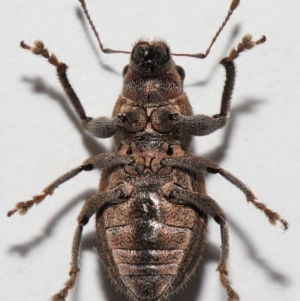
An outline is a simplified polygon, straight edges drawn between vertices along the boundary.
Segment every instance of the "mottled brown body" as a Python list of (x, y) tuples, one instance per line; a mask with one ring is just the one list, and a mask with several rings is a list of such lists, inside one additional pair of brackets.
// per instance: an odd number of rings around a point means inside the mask
[[(9, 217), (16, 212), (25, 213), (35, 204), (40, 203), (46, 196), (51, 195), (58, 186), (82, 172), (100, 168), (102, 172), (98, 193), (87, 200), (78, 216), (78, 224), (74, 234), (72, 249), (70, 276), (62, 289), (52, 297), (51, 301), (64, 301), (70, 289), (74, 287), (79, 270), (78, 262), (82, 232), (92, 215), (96, 214), (97, 251), (105, 269), (117, 287), (133, 301), (164, 301), (181, 288), (189, 278), (199, 262), (204, 248), (208, 217), (212, 217), (220, 227), (221, 239), (221, 257), (217, 268), (222, 285), (226, 289), (228, 301), (238, 301), (239, 297), (230, 284), (228, 277), (227, 261), (229, 256), (229, 237), (225, 214), (216, 201), (207, 195), (204, 180), (205, 173), (219, 174), (242, 191), (249, 202), (264, 212), (272, 224), (280, 221), (285, 228), (289, 225), (276, 213), (257, 201), (253, 193), (244, 183), (212, 161), (189, 152), (192, 136), (202, 136), (210, 134), (224, 126), (229, 116), (231, 100), (235, 79), (235, 66), (233, 61), (244, 51), (264, 42), (265, 36), (255, 42), (247, 34), (234, 50), (219, 63), (225, 68), (226, 79), (221, 100), (220, 113), (213, 116), (199, 114), (194, 116), (191, 106), (183, 89), (184, 70), (174, 62), (169, 46), (162, 40), (140, 40), (134, 45), (129, 63), (123, 70), (123, 88), (114, 108), (111, 118), (104, 117), (92, 118), (86, 116), (84, 109), (66, 75), (67, 65), (61, 62), (45, 48), (41, 41), (37, 41), (33, 48), (21, 41), (21, 47), (48, 59), (49, 63), (56, 67), (58, 77), (85, 130), (95, 137), (101, 138), (114, 137), (115, 143), (115, 152), (111, 154), (99, 154), (84, 161), (83, 164), (65, 173), (44, 189), (42, 193), (25, 202), (21, 202), (8, 212)], [(201, 58), (205, 58), (234, 10), (239, 4), (239, 0), (233, 0), (226, 18), (205, 53), (187, 54), (174, 54)], [(104, 48), (87, 11), (84, 0), (79, 0), (90, 24), (98, 40), (101, 50), (106, 53), (127, 52)]]
[(124, 116), (126, 119), (122, 126), (115, 134), (116, 148), (119, 150), (124, 140), (128, 139), (128, 144), (137, 140), (145, 140), (143, 151), (147, 149), (155, 151), (147, 142), (151, 141), (155, 143), (156, 136), (160, 139), (169, 139), (171, 144), (179, 144), (185, 149), (187, 149), (191, 140), (191, 134), (187, 133), (183, 128), (177, 126), (169, 117), (170, 114), (180, 114), (183, 116), (192, 116), (193, 114), (191, 106), (183, 89), (183, 79), (178, 72), (178, 68), (171, 58), (169, 49), (165, 42), (157, 40), (158, 41), (140, 41), (136, 43), (132, 56), (133, 58), (150, 46), (161, 51), (160, 56), (168, 56), (169, 60), (164, 66), (158, 66), (157, 71), (145, 75), (144, 68), (139, 68), (132, 58), (124, 75), (123, 86), (123, 90), (117, 101), (113, 111), (113, 117)]
[[(198, 212), (190, 207), (172, 204), (162, 195), (161, 188), (168, 183), (173, 182), (191, 191), (196, 189), (196, 184), (194, 178), (176, 169), (163, 176), (153, 172), (150, 167), (146, 167), (140, 175), (130, 175), (122, 168), (115, 170), (101, 181), (101, 186), (111, 189), (115, 187), (121, 182), (134, 188), (130, 198), (124, 203), (107, 207), (97, 213), (96, 219), (97, 237), (97, 250), (103, 265), (117, 286), (133, 300), (164, 300), (164, 296), (168, 296), (170, 290), (173, 292), (181, 287), (189, 277), (199, 261), (205, 242), (207, 216)], [(149, 160), (146, 156), (145, 161)]]
[[(201, 187), (204, 193), (204, 183), (202, 177), (195, 178), (195, 174), (188, 174), (177, 169), (161, 168), (160, 163), (160, 158), (175, 155), (170, 146), (178, 146), (178, 150), (187, 149), (192, 137), (181, 128), (176, 129), (172, 123), (168, 126), (162, 125), (166, 113), (181, 114), (185, 116), (192, 116), (192, 110), (186, 95), (183, 91), (183, 81), (177, 72), (175, 64), (171, 61), (166, 75), (147, 78), (142, 74), (136, 74), (129, 68), (124, 77), (123, 93), (119, 97), (114, 109), (113, 117), (130, 115), (129, 122), (115, 134), (115, 141), (120, 155), (131, 154), (140, 165), (135, 169), (119, 168), (115, 171), (103, 171), (100, 187), (100, 192), (105, 189), (113, 189), (121, 182), (133, 188), (133, 193), (127, 202), (105, 208), (97, 213), (96, 219), (97, 235), (97, 250), (104, 266), (117, 286), (133, 300), (162, 300), (169, 296), (169, 291), (177, 291), (186, 281), (199, 262), (205, 243), (207, 216), (190, 207), (170, 203), (162, 193), (161, 188), (169, 183), (173, 183), (191, 191), (197, 191)], [(137, 43), (136, 48), (141, 44), (145, 48), (152, 44), (165, 50), (165, 43), (157, 41), (152, 43), (144, 42)]]

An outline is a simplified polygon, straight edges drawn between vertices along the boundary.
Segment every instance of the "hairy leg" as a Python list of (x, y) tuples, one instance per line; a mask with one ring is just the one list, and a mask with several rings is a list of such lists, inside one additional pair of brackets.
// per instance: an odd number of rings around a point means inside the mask
[(24, 215), (34, 204), (38, 204), (45, 199), (48, 195), (52, 195), (54, 191), (58, 186), (79, 174), (80, 172), (85, 171), (90, 171), (94, 169), (98, 169), (109, 168), (132, 163), (133, 161), (132, 157), (128, 156), (121, 156), (114, 154), (99, 154), (84, 161), (83, 164), (69, 171), (58, 178), (45, 188), (43, 190), (41, 194), (36, 195), (30, 200), (23, 202), (17, 203), (14, 209), (10, 210), (7, 214), (9, 217), (15, 213), (18, 212)]
[(237, 187), (245, 194), (247, 201), (253, 204), (257, 208), (263, 211), (268, 218), (271, 224), (274, 224), (278, 221), (283, 225), (284, 229), (288, 229), (288, 222), (281, 218), (279, 214), (269, 209), (263, 204), (256, 201), (256, 198), (252, 191), (241, 181), (227, 171), (218, 166), (218, 164), (208, 159), (190, 154), (187, 153), (184, 157), (171, 157), (162, 159), (162, 164), (166, 166), (175, 167), (179, 169), (190, 171), (199, 172), (207, 172), (217, 174), (217, 173), (224, 177), (227, 180)]
[(215, 131), (225, 126), (229, 117), (230, 112), (231, 100), (234, 87), (235, 83), (235, 77), (236, 73), (234, 61), (239, 55), (243, 51), (251, 49), (257, 45), (264, 43), (266, 39), (264, 36), (260, 39), (256, 41), (253, 41), (251, 35), (245, 35), (243, 38), (241, 43), (239, 43), (237, 47), (232, 49), (229, 55), (221, 60), (220, 63), (224, 66), (226, 73), (226, 78), (224, 86), (221, 100), (221, 104), (220, 113), (215, 115), (211, 117), (206, 115), (200, 114), (192, 116), (185, 116), (178, 114), (169, 114), (169, 117), (176, 126), (183, 128), (189, 133), (196, 136), (201, 136), (210, 134)]
[(176, 204), (187, 205), (191, 205), (195, 207), (204, 213), (214, 218), (215, 221), (220, 225), (221, 235), (221, 256), (217, 270), (220, 275), (220, 280), (223, 286), (227, 290), (228, 301), (238, 301), (239, 297), (238, 295), (231, 286), (228, 278), (228, 274), (227, 263), (229, 256), (229, 238), (228, 229), (226, 223), (226, 217), (223, 211), (220, 207), (215, 200), (205, 194), (184, 189), (176, 185), (172, 184), (166, 184), (162, 189), (163, 194), (167, 197), (168, 201)]
[(101, 138), (105, 138), (110, 137), (114, 135), (117, 129), (117, 121), (115, 118), (101, 117), (95, 118), (87, 117), (84, 109), (77, 95), (69, 81), (67, 75), (67, 70), (68, 66), (64, 63), (59, 61), (55, 55), (53, 54), (50, 55), (48, 50), (44, 46), (43, 41), (38, 41), (34, 42), (34, 46), (32, 47), (26, 44), (22, 40), (21, 47), (28, 50), (37, 55), (40, 55), (47, 59), (49, 63), (56, 67), (57, 74), (60, 82), (66, 94), (77, 114), (81, 121), (84, 128), (91, 134), (96, 137)]
[(76, 282), (77, 275), (80, 270), (78, 260), (79, 262), (79, 256), (82, 234), (83, 228), (88, 222), (90, 217), (96, 212), (101, 209), (104, 205), (109, 204), (114, 204), (124, 202), (127, 200), (131, 193), (131, 188), (124, 184), (111, 190), (100, 193), (88, 199), (82, 209), (78, 217), (78, 225), (75, 231), (72, 244), (70, 269), (69, 274), (69, 279), (65, 283), (64, 287), (56, 294), (52, 296), (51, 301), (64, 301), (68, 294), (69, 290), (73, 288)]

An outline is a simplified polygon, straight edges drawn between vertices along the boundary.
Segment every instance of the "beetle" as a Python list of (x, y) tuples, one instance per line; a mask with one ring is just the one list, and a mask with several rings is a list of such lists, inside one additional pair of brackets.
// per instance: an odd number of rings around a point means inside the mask
[(130, 53), (130, 61), (123, 71), (123, 89), (117, 100), (111, 118), (103, 117), (93, 118), (87, 117), (81, 103), (67, 77), (67, 65), (59, 61), (56, 56), (50, 53), (41, 41), (36, 41), (32, 47), (21, 41), (21, 47), (45, 58), (56, 68), (58, 77), (85, 130), (97, 138), (115, 137), (115, 152), (111, 154), (99, 154), (86, 160), (79, 166), (62, 175), (44, 189), (42, 193), (25, 202), (19, 202), (16, 207), (8, 212), (8, 217), (17, 212), (24, 214), (35, 204), (40, 203), (60, 185), (84, 171), (100, 169), (102, 173), (98, 193), (87, 200), (78, 216), (78, 223), (72, 243), (70, 276), (62, 289), (52, 297), (52, 301), (62, 301), (66, 299), (69, 290), (74, 287), (79, 270), (78, 260), (83, 229), (92, 215), (96, 214), (97, 251), (105, 269), (115, 285), (133, 301), (150, 300), (165, 301), (186, 283), (199, 263), (205, 245), (208, 217), (212, 217), (221, 229), (221, 256), (218, 267), (221, 283), (226, 290), (229, 301), (239, 300), (239, 296), (232, 287), (228, 279), (227, 263), (229, 252), (229, 238), (225, 214), (216, 201), (207, 195), (204, 177), (206, 173), (219, 174), (238, 188), (245, 194), (247, 201), (264, 212), (272, 224), (280, 221), (286, 230), (289, 224), (276, 213), (257, 201), (251, 190), (240, 180), (211, 160), (193, 154), (190, 150), (192, 136), (201, 136), (208, 135), (225, 126), (229, 117), (231, 98), (235, 81), (235, 60), (243, 51), (265, 42), (266, 37), (253, 41), (250, 35), (245, 35), (241, 43), (219, 62), (225, 68), (226, 78), (222, 96), (220, 113), (211, 117), (203, 114), (194, 115), (191, 106), (183, 88), (184, 76), (184, 69), (176, 64), (171, 56), (187, 56), (203, 59), (208, 55), (212, 46), (232, 14), (239, 4), (239, 0), (233, 0), (226, 18), (205, 53), (188, 54), (172, 53), (166, 42), (160, 39), (153, 40), (141, 39), (134, 44), (132, 51), (115, 50), (104, 47), (89, 14), (84, 0), (79, 0), (99, 44), (101, 50), (105, 53)]

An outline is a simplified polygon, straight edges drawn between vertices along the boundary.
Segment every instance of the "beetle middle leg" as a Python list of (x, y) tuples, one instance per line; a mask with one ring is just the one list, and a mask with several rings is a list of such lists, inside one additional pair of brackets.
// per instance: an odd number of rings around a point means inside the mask
[(203, 193), (196, 192), (181, 188), (177, 185), (172, 184), (168, 184), (161, 188), (163, 193), (169, 201), (175, 204), (184, 205), (191, 205), (195, 207), (202, 212), (214, 218), (215, 221), (220, 225), (221, 235), (221, 256), (219, 264), (217, 270), (220, 274), (220, 279), (222, 284), (227, 291), (228, 301), (238, 301), (239, 297), (237, 293), (232, 288), (228, 279), (228, 274), (227, 263), (229, 256), (229, 239), (228, 228), (226, 224), (226, 218), (225, 214), (217, 202), (207, 195)]
[(69, 278), (66, 282), (63, 288), (56, 294), (52, 296), (51, 301), (64, 301), (67, 296), (70, 289), (74, 287), (78, 273), (80, 270), (78, 261), (82, 236), (83, 228), (88, 222), (91, 216), (100, 209), (107, 204), (116, 204), (124, 202), (131, 196), (132, 190), (130, 186), (125, 184), (122, 184), (117, 187), (111, 190), (100, 193), (88, 199), (82, 209), (78, 217), (78, 225), (75, 231), (72, 244), (71, 255), (71, 261), (70, 265)]
[(52, 195), (54, 191), (58, 186), (79, 174), (80, 172), (85, 171), (90, 171), (94, 169), (99, 169), (116, 167), (122, 165), (129, 164), (133, 162), (133, 158), (129, 156), (121, 156), (114, 154), (100, 154), (85, 160), (83, 164), (69, 171), (58, 178), (45, 188), (43, 190), (41, 194), (35, 196), (30, 200), (24, 202), (20, 202), (16, 204), (15, 208), (7, 212), (7, 214), (10, 218), (10, 216), (17, 212), (24, 214), (35, 204), (38, 204), (45, 199), (48, 195)]
[(268, 218), (271, 224), (275, 224), (277, 221), (281, 223), (286, 231), (288, 227), (288, 222), (281, 218), (279, 214), (273, 211), (268, 208), (263, 203), (257, 202), (255, 195), (253, 193), (244, 183), (227, 171), (221, 168), (218, 164), (213, 161), (206, 158), (200, 157), (188, 153), (182, 157), (174, 157), (166, 158), (162, 159), (162, 164), (166, 166), (175, 167), (184, 170), (192, 171), (197, 172), (207, 172), (215, 174), (219, 174), (238, 188), (245, 194), (247, 201), (253, 204), (257, 208), (263, 211)]

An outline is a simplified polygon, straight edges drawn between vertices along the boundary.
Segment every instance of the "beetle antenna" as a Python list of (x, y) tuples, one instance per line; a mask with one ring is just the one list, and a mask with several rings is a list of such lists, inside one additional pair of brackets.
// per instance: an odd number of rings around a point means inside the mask
[(131, 54), (131, 52), (129, 51), (118, 50), (114, 50), (109, 48), (104, 48), (104, 47), (101, 41), (98, 33), (95, 27), (87, 9), (85, 2), (85, 0), (79, 0), (79, 2), (80, 2), (85, 15), (95, 35), (98, 42), (100, 48), (103, 53), (120, 53)]
[(203, 59), (207, 57), (213, 45), (224, 28), (234, 11), (238, 6), (240, 2), (240, 0), (232, 0), (229, 10), (226, 17), (218, 30), (212, 40), (211, 43), (207, 49), (205, 53), (188, 54), (184, 53), (172, 53), (172, 55), (177, 56), (185, 56)]

